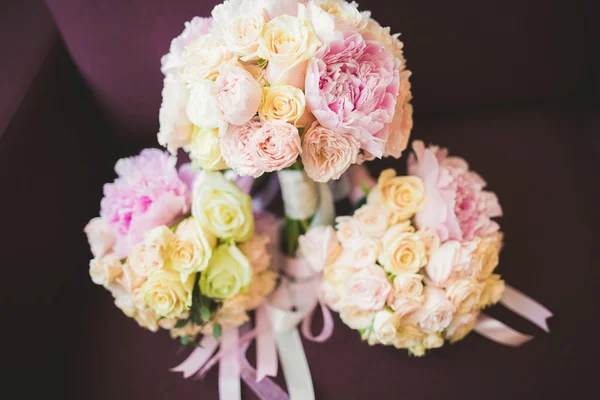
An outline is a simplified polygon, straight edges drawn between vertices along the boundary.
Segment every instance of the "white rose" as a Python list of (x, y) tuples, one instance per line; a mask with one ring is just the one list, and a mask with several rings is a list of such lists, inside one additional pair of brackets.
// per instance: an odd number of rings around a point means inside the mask
[(450, 340), (451, 344), (464, 338), (476, 325), (479, 313), (477, 312), (471, 312), (471, 313), (459, 315), (455, 316), (451, 323), (448, 327), (445, 334), (446, 338)]
[(95, 284), (105, 286), (115, 281), (115, 280), (122, 272), (121, 262), (116, 254), (112, 253), (100, 258), (91, 259), (89, 266), (89, 273), (92, 280)]
[(504, 292), (505, 288), (505, 282), (500, 277), (500, 275), (492, 274), (483, 283), (483, 289), (480, 300), (479, 308), (487, 307), (497, 303), (501, 298)]
[(381, 242), (379, 239), (366, 237), (356, 237), (346, 242), (343, 248), (342, 254), (340, 256), (342, 263), (351, 264), (359, 268), (363, 268), (376, 263), (381, 251)]
[(455, 307), (459, 314), (463, 314), (475, 310), (479, 305), (483, 288), (481, 284), (474, 280), (458, 280), (448, 287), (446, 289), (446, 295)]
[(307, 5), (308, 14), (315, 28), (316, 33), (320, 40), (324, 41), (328, 41), (337, 33), (349, 30), (360, 30), (365, 28), (370, 18), (370, 11), (364, 11), (362, 12), (358, 11), (358, 4), (354, 1), (349, 3), (343, 0), (311, 0)]
[(415, 273), (405, 273), (398, 275), (394, 278), (393, 285), (396, 293), (401, 293), (407, 295), (416, 296), (420, 296), (423, 291), (423, 283), (422, 285), (423, 276), (419, 274)]
[(215, 24), (215, 30), (214, 34), (226, 45), (229, 50), (240, 55), (243, 61), (249, 61), (258, 59), (258, 49), (259, 45), (258, 40), (261, 30), (267, 19), (265, 11), (259, 2), (252, 0), (226, 0), (225, 2), (214, 7), (212, 14)]
[(443, 290), (432, 286), (427, 286), (424, 290), (425, 301), (419, 325), (425, 333), (432, 333), (441, 331), (449, 325), (452, 320), (455, 309), (454, 305), (447, 299)]
[(197, 126), (204, 129), (213, 129), (219, 127), (220, 119), (219, 120), (220, 113), (217, 106), (215, 95), (215, 82), (208, 80), (202, 80), (189, 86), (190, 90), (190, 94), (186, 110), (189, 119)]
[(339, 314), (342, 321), (349, 327), (357, 330), (369, 328), (372, 323), (376, 312), (369, 310), (364, 310), (354, 306), (349, 305), (341, 308)]
[(235, 62), (234, 55), (212, 35), (203, 35), (188, 44), (184, 50), (183, 55), (184, 66), (182, 72), (182, 76), (187, 84), (194, 84), (206, 80), (214, 81), (218, 74), (218, 68), (225, 64)]
[(189, 146), (189, 152), (193, 167), (197, 169), (203, 169), (211, 171), (218, 170), (222, 170), (228, 168), (223, 158), (221, 153), (218, 129), (202, 129), (195, 126), (193, 132)]
[(381, 238), (388, 226), (389, 212), (384, 208), (369, 204), (366, 204), (354, 212), (354, 219), (359, 223), (362, 234), (366, 236)]
[(376, 312), (373, 322), (373, 329), (376, 335), (378, 340), (383, 344), (389, 345), (394, 343), (397, 333), (396, 322), (397, 324), (397, 316), (392, 312), (385, 309), (380, 311)]
[(162, 103), (159, 112), (159, 132), (157, 137), (159, 144), (167, 148), (171, 154), (176, 155), (178, 149), (181, 148), (187, 149), (192, 136), (193, 126), (187, 115), (186, 108), (189, 97), (189, 92), (185, 85), (185, 83), (179, 75), (167, 75), (164, 80), (164, 86), (162, 92)]
[(353, 238), (357, 237), (361, 235), (360, 229), (360, 225), (358, 221), (352, 217), (348, 216), (340, 216), (336, 218), (336, 235), (341, 244), (345, 244), (349, 240)]
[(454, 270), (456, 265), (460, 264), (461, 254), (461, 244), (457, 241), (447, 241), (440, 246), (437, 250), (433, 252), (429, 261), (425, 269), (428, 276), (434, 285), (439, 286), (443, 286), (450, 277)]

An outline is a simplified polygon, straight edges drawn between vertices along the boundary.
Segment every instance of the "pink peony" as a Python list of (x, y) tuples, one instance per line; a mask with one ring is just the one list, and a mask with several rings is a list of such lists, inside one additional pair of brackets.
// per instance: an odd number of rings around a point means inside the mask
[(163, 56), (161, 60), (161, 70), (165, 76), (171, 75), (178, 75), (180, 70), (184, 65), (182, 54), (186, 46), (191, 42), (199, 37), (209, 33), (213, 26), (213, 18), (196, 17), (184, 24), (185, 27), (183, 32), (178, 36), (172, 40), (170, 47), (169, 53)]
[(413, 110), (410, 100), (412, 99), (411, 86), (409, 79), (412, 73), (407, 70), (400, 72), (400, 88), (393, 119), (389, 126), (389, 136), (384, 149), (384, 156), (387, 157), (391, 156), (395, 158), (400, 158), (408, 143), (413, 124), (412, 114)]
[(353, 164), (356, 162), (360, 145), (356, 139), (351, 135), (340, 133), (321, 126), (315, 121), (302, 137), (303, 147), (302, 160), (307, 174), (310, 178), (318, 182), (326, 182), (339, 179), (344, 172)]
[(388, 125), (393, 119), (400, 83), (399, 74), (400, 60), (396, 58), (378, 42), (365, 40), (359, 33), (348, 31), (343, 36), (332, 40), (321, 47), (310, 62), (308, 67), (305, 86), (307, 103), (320, 124), (337, 132), (352, 134), (360, 143), (362, 148), (378, 157), (382, 157), (388, 134)]
[(101, 202), (101, 210), (100, 215), (111, 227), (116, 237), (115, 252), (120, 258), (127, 257), (131, 249), (143, 240), (143, 233), (159, 225), (170, 225), (179, 217), (187, 212), (190, 206), (190, 188), (186, 182), (191, 180), (188, 173), (183, 174), (184, 182), (175, 167), (176, 159), (157, 149), (145, 149), (137, 156), (119, 160), (114, 168), (118, 175), (115, 181), (104, 186), (104, 197)]
[(226, 122), (237, 125), (242, 125), (251, 120), (258, 110), (262, 97), (262, 90), (260, 85), (248, 71), (236, 65), (226, 65), (221, 68), (215, 83), (216, 99), (217, 108), (221, 114), (221, 118)]
[(415, 154), (411, 154), (408, 161), (409, 174), (418, 176), (423, 180), (427, 197), (427, 201), (424, 209), (416, 215), (415, 221), (418, 228), (431, 228), (437, 231), (442, 241), (449, 240), (472, 240), (477, 236), (486, 236), (496, 232), (500, 226), (490, 218), (502, 216), (502, 210), (494, 193), (482, 190), (486, 185), (485, 181), (477, 174), (469, 170), (468, 164), (461, 158), (447, 156), (447, 150), (432, 146), (426, 149), (422, 141), (414, 141), (413, 146)]

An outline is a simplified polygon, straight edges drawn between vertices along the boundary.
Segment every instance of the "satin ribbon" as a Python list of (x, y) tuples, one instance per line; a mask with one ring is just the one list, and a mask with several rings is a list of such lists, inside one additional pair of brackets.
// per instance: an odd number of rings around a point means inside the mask
[[(215, 340), (212, 336), (206, 335), (201, 339), (200, 344), (181, 364), (170, 370), (174, 372), (182, 372), (185, 379), (193, 376), (202, 379), (208, 371), (218, 363), (219, 367), (219, 396), (221, 400), (241, 400), (241, 391), (240, 378), (246, 383), (261, 400), (288, 400), (287, 394), (266, 376), (277, 376), (277, 360), (274, 339), (271, 333), (269, 315), (264, 305), (256, 311), (256, 328), (250, 331), (247, 324), (240, 329), (234, 328), (225, 330), (219, 341)], [(253, 368), (247, 360), (245, 354), (250, 343), (256, 337), (257, 369)], [(216, 355), (212, 354), (221, 346)]]
[[(510, 286), (506, 285), (504, 293), (500, 300), (501, 304), (522, 317), (535, 324), (546, 332), (550, 331), (547, 323), (547, 319), (553, 316), (552, 312), (530, 297)], [(501, 322), (485, 314), (481, 314), (474, 330), (479, 334), (495, 342), (508, 346), (517, 347), (533, 339), (533, 336), (521, 333), (513, 329)]]

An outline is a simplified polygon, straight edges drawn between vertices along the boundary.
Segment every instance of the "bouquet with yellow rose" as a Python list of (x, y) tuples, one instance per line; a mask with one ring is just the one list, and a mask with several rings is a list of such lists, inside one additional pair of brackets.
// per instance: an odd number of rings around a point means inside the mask
[(262, 218), (256, 228), (250, 196), (218, 172), (204, 172), (197, 174), (187, 165), (176, 170), (175, 159), (157, 150), (145, 150), (138, 156), (118, 161), (116, 169), (119, 176), (115, 182), (105, 186), (101, 217), (91, 220), (86, 229), (94, 258), (90, 263), (90, 274), (94, 282), (107, 288), (115, 298), (115, 304), (142, 326), (153, 331), (163, 328), (169, 330), (172, 336), (181, 338), (182, 343), (191, 343), (197, 335), (210, 334), (219, 337), (223, 329), (240, 326), (249, 319), (247, 312), (259, 306), (275, 286), (277, 274), (269, 269), (271, 256), (267, 247), (269, 237), (259, 234), (266, 220)]

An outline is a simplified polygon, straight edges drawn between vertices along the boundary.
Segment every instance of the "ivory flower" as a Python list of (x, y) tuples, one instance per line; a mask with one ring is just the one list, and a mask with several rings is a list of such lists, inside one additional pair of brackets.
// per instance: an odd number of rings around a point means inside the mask
[(469, 333), (473, 330), (477, 322), (479, 312), (474, 312), (466, 314), (457, 315), (453, 320), (446, 330), (445, 337), (450, 340), (451, 343), (461, 340)]
[(480, 300), (479, 308), (487, 307), (497, 303), (501, 298), (504, 292), (505, 288), (505, 284), (504, 280), (500, 279), (500, 275), (492, 274), (483, 282), (483, 290), (481, 295)]
[(195, 277), (191, 274), (186, 281), (182, 283), (179, 272), (171, 270), (161, 270), (151, 273), (147, 280), (142, 286), (145, 301), (149, 308), (153, 309), (159, 316), (167, 318), (175, 318), (179, 316), (186, 310), (190, 308), (192, 300), (192, 293)]
[(189, 84), (190, 94), (186, 108), (186, 112), (188, 117), (192, 123), (200, 128), (207, 129), (213, 129), (218, 127), (220, 122), (220, 112), (217, 104), (216, 95), (216, 85), (213, 81), (207, 80), (202, 80), (190, 85)]
[(210, 259), (217, 242), (216, 238), (209, 232), (200, 225), (199, 221), (192, 217), (185, 220), (179, 224), (175, 233), (176, 238), (170, 246), (168, 255), (169, 259), (169, 267), (174, 270), (179, 272), (184, 282), (190, 274), (202, 271), (207, 268)]
[(421, 314), (423, 307), (423, 296), (417, 295), (412, 295), (412, 294), (399, 291), (396, 291), (391, 293), (388, 298), (387, 303), (394, 312), (399, 318), (402, 321), (406, 323), (418, 323), (421, 318)]
[(232, 239), (238, 242), (247, 241), (254, 233), (254, 221), (251, 198), (232, 182), (225, 179), (221, 173), (215, 172), (206, 172), (195, 181), (192, 208), (192, 214), (204, 228), (218, 238), (225, 239)]
[(392, 312), (388, 310), (384, 309), (376, 313), (373, 322), (373, 329), (375, 333), (378, 340), (383, 344), (388, 345), (393, 344), (396, 338), (397, 332), (396, 324), (398, 323), (396, 315)]
[(336, 220), (336, 234), (338, 239), (340, 243), (344, 244), (348, 241), (361, 235), (360, 226), (358, 221), (352, 217), (348, 216), (337, 216), (335, 222)]
[(112, 253), (103, 257), (92, 259), (90, 263), (89, 273), (93, 282), (98, 285), (107, 286), (115, 280), (122, 272), (122, 266), (120, 261), (116, 254)]
[(502, 232), (499, 232), (492, 235), (480, 239), (477, 247), (473, 255), (476, 271), (477, 278), (482, 280), (488, 278), (493, 272), (499, 263), (499, 254), (502, 246), (503, 236)]
[(440, 332), (448, 326), (452, 320), (455, 309), (454, 305), (447, 299), (443, 290), (432, 286), (427, 286), (424, 291), (425, 301), (419, 325), (423, 332), (428, 333)]
[(201, 275), (199, 283), (201, 292), (206, 296), (213, 298), (222, 299), (231, 298), (242, 291), (246, 290), (252, 279), (252, 269), (248, 260), (240, 250), (234, 245), (229, 245), (225, 244), (216, 248), (207, 268)]
[(415, 176), (396, 176), (396, 172), (392, 169), (387, 169), (381, 173), (378, 182), (378, 186), (383, 204), (392, 212), (395, 221), (402, 221), (411, 218), (414, 214), (423, 209), (426, 200), (425, 191), (422, 180)]
[(287, 122), (299, 127), (305, 126), (309, 119), (305, 117), (306, 103), (303, 91), (291, 85), (276, 85), (274, 86), (266, 87), (262, 89), (262, 98), (258, 113), (261, 119), (268, 121)]
[(356, 237), (346, 241), (342, 252), (340, 258), (345, 263), (352, 264), (358, 268), (363, 268), (376, 263), (381, 252), (382, 245), (380, 240), (376, 238), (366, 237)]
[(234, 61), (234, 55), (212, 35), (208, 34), (199, 37), (187, 45), (184, 50), (182, 56), (184, 64), (182, 71), (183, 78), (187, 84), (194, 84), (206, 80), (214, 81), (218, 75), (218, 71), (221, 66)]
[(342, 249), (332, 226), (319, 226), (309, 230), (306, 234), (300, 236), (298, 240), (299, 244), (299, 252), (303, 257), (315, 271), (320, 272), (327, 266), (335, 262), (339, 255)]
[(159, 123), (160, 127), (157, 137), (159, 144), (167, 148), (172, 155), (176, 155), (179, 148), (187, 149), (191, 141), (193, 130), (193, 125), (188, 116), (186, 108), (189, 98), (189, 92), (181, 76), (169, 74), (164, 78), (164, 86), (162, 92), (162, 101), (159, 113)]
[(380, 309), (384, 306), (387, 297), (391, 290), (391, 286), (382, 268), (376, 265), (372, 265), (361, 269), (357, 272), (351, 275), (346, 282), (346, 286), (351, 303), (362, 309), (369, 310), (376, 310)]
[(398, 275), (406, 272), (411, 273), (417, 273), (427, 262), (425, 245), (418, 234), (409, 231), (405, 231), (403, 226), (401, 224), (393, 226), (387, 230), (382, 239), (382, 252), (380, 256), (379, 261), (385, 270), (395, 275)]
[(458, 313), (461, 314), (471, 312), (479, 307), (480, 301), (482, 295), (483, 287), (480, 283), (474, 280), (458, 280), (448, 287), (446, 289), (446, 295), (455, 307)]
[(359, 223), (361, 232), (365, 236), (378, 238), (382, 236), (388, 227), (388, 218), (389, 214), (386, 210), (371, 204), (366, 204), (354, 212), (354, 219)]
[(211, 171), (227, 169), (227, 165), (221, 154), (220, 141), (218, 135), (218, 129), (203, 129), (196, 127), (194, 127), (189, 146), (189, 152), (193, 167), (199, 169), (199, 168)]
[(368, 328), (372, 325), (374, 317), (376, 313), (370, 310), (365, 310), (355, 306), (349, 305), (341, 308), (339, 312), (340, 317), (343, 322), (352, 329), (364, 329)]
[(116, 242), (116, 238), (110, 225), (103, 219), (99, 217), (96, 217), (89, 221), (84, 230), (87, 236), (92, 254), (97, 258), (106, 255), (112, 251)]

